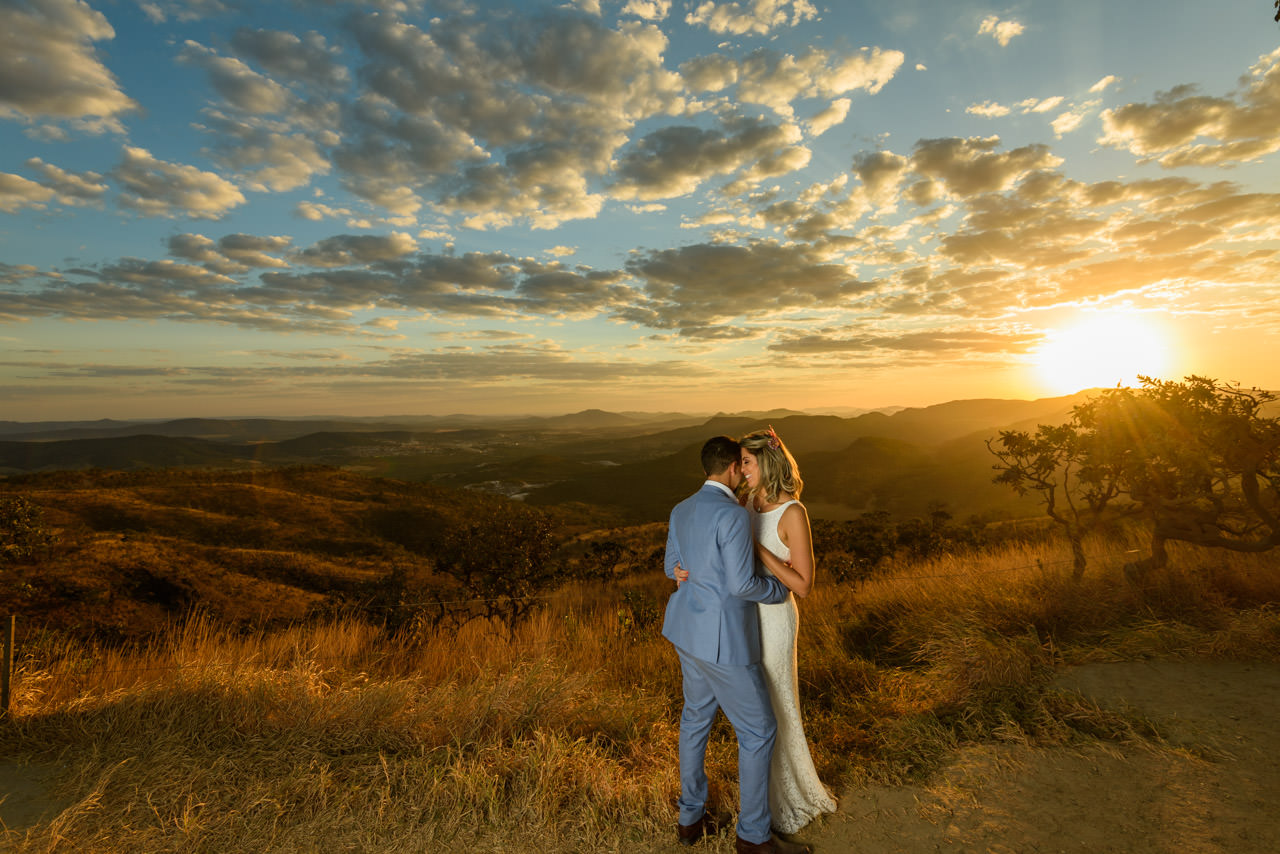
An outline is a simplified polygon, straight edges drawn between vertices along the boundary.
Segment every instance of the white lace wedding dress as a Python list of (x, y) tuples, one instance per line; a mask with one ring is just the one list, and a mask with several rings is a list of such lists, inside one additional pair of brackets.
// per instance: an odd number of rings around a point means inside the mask
[[(798, 693), (797, 654), (798, 608), (792, 594), (781, 604), (759, 604), (763, 667), (777, 723), (777, 739), (771, 761), (769, 799), (774, 828), (784, 833), (794, 833), (822, 813), (836, 811), (836, 803), (818, 777), (803, 729)], [(791, 501), (769, 511), (758, 513), (747, 502), (755, 538), (766, 548), (786, 562), (790, 556), (790, 551), (777, 534), (778, 522)]]

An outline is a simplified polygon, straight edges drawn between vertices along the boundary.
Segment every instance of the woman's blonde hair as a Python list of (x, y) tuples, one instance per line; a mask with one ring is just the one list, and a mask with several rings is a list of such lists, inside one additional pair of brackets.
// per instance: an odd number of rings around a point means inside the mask
[(760, 473), (758, 488), (762, 490), (768, 502), (776, 502), (781, 493), (788, 493), (799, 500), (804, 485), (797, 463), (770, 425), (768, 429), (751, 432), (740, 440), (741, 447), (756, 457)]

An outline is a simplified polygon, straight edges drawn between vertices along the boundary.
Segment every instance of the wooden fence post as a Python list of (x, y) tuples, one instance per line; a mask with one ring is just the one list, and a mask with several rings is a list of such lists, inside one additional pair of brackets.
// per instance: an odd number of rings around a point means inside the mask
[(3, 662), (0, 662), (0, 717), (8, 716), (10, 708), (10, 691), (13, 662), (16, 616), (10, 615), (7, 628), (4, 632), (3, 649)]

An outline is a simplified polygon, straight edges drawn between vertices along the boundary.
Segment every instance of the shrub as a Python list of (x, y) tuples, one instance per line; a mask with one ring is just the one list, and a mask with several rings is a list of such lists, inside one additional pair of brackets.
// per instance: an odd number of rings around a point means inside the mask
[(32, 560), (47, 551), (56, 541), (56, 535), (44, 524), (42, 508), (22, 496), (0, 497), (0, 563), (13, 563)]

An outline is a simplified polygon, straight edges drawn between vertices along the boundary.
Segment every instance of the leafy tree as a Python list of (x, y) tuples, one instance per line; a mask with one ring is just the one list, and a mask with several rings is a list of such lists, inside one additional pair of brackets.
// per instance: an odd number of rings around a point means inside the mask
[(897, 532), (887, 511), (871, 511), (849, 521), (812, 520), (814, 549), (820, 563), (820, 571), (831, 574), (836, 582), (845, 582), (868, 576), (882, 560), (893, 555), (898, 545)]
[(471, 616), (482, 616), (500, 619), (511, 633), (519, 621), (535, 606), (538, 594), (563, 580), (563, 575), (550, 559), (554, 548), (551, 524), (543, 514), (518, 504), (508, 503), (494, 508), (476, 521), (455, 527), (445, 534), (437, 560), (437, 568), (453, 576), (472, 599), (453, 614), (464, 621)]
[(1167, 562), (1166, 543), (1171, 540), (1243, 552), (1262, 552), (1280, 545), (1280, 419), (1263, 416), (1262, 410), (1277, 399), (1274, 394), (1191, 375), (1182, 383), (1142, 378), (1143, 389), (1111, 389), (1095, 402), (1096, 431), (1107, 447), (1112, 465), (1117, 466), (1122, 485), (1149, 521), (1152, 535), (1151, 556), (1135, 565), (1137, 571), (1162, 568)]
[(625, 555), (625, 551), (620, 543), (612, 540), (594, 542), (590, 545), (586, 558), (586, 564), (582, 573), (584, 577), (607, 581), (612, 580), (617, 567), (622, 561)]
[(1007, 485), (1020, 494), (1039, 493), (1049, 517), (1062, 527), (1070, 543), (1073, 557), (1073, 577), (1077, 580), (1083, 576), (1087, 563), (1083, 542), (1086, 535), (1097, 527), (1110, 512), (1133, 512), (1133, 507), (1121, 506), (1119, 500), (1123, 493), (1119, 469), (1112, 464), (1096, 434), (1096, 410), (1091, 401), (1074, 409), (1070, 421), (1061, 425), (1039, 425), (1034, 434), (1019, 430), (1001, 431), (997, 439), (986, 441), (988, 450), (1000, 461), (992, 467), (999, 471), (993, 482)]
[(1034, 436), (1021, 431), (1005, 431), (987, 446), (999, 459), (997, 480), (1023, 493), (1036, 490), (1043, 496), (1049, 516), (1064, 526), (1072, 544), (1076, 578), (1084, 570), (1083, 536), (1100, 523), (1109, 510), (1145, 516), (1151, 531), (1151, 556), (1131, 566), (1138, 574), (1167, 565), (1166, 543), (1171, 540), (1247, 552), (1261, 552), (1280, 545), (1280, 420), (1261, 414), (1276, 398), (1272, 393), (1193, 376), (1179, 382), (1141, 378), (1142, 388), (1113, 388), (1075, 409), (1066, 425), (1038, 427)]

